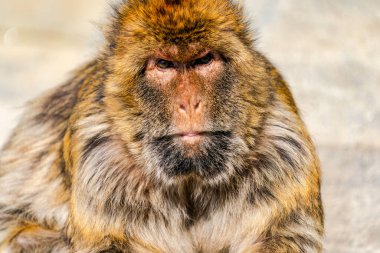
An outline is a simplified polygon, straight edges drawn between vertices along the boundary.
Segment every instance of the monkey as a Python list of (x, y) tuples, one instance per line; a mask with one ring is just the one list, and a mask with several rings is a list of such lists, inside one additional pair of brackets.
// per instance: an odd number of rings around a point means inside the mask
[(271, 62), (257, 50), (253, 33), (240, 5), (231, 0), (127, 0), (116, 5), (114, 14), (105, 29), (105, 44), (92, 60), (80, 67), (64, 84), (45, 93), (27, 104), (27, 109), (2, 150), (0, 157), (0, 252), (72, 252), (95, 253), (101, 252), (136, 253), (308, 253), (321, 252), (323, 247), (323, 209), (320, 190), (320, 167), (315, 148), (286, 82)]

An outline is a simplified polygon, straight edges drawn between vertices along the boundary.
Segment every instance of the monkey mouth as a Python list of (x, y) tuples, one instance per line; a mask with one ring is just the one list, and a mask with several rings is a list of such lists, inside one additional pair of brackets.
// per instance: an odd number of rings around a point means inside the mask
[(199, 136), (203, 133), (201, 132), (195, 132), (191, 131), (191, 132), (180, 133), (179, 135), (184, 138), (190, 138)]
[(202, 132), (190, 131), (191, 132), (186, 132), (175, 135), (185, 144), (192, 145), (198, 143), (204, 138), (204, 134)]
[(232, 136), (232, 133), (229, 131), (190, 131), (186, 132), (183, 132), (171, 134), (159, 137), (154, 140), (156, 141), (172, 139), (187, 139), (206, 138), (215, 138), (219, 137), (228, 138)]
[(207, 131), (203, 132), (186, 132), (163, 136), (155, 139), (149, 144), (150, 149), (159, 159), (159, 164), (168, 174), (173, 176), (178, 175), (183, 175), (191, 173), (195, 173), (201, 176), (211, 176), (217, 174), (225, 169), (225, 161), (230, 157), (232, 150), (233, 152), (231, 143), (233, 138), (232, 133), (228, 131)]

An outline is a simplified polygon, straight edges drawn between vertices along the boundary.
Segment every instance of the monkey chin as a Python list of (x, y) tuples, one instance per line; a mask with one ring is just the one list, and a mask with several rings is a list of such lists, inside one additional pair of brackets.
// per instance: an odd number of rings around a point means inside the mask
[(226, 170), (226, 163), (233, 155), (233, 149), (231, 133), (227, 132), (196, 133), (165, 136), (157, 139), (149, 144), (149, 150), (155, 154), (158, 159), (159, 166), (162, 171), (170, 177), (183, 176), (192, 174), (204, 178), (211, 178), (221, 173)]
[(194, 156), (197, 155), (198, 152), (200, 152), (200, 147), (205, 140), (206, 137), (204, 136), (200, 133), (195, 132), (192, 132), (188, 133), (181, 134), (178, 136), (178, 140), (181, 144), (183, 147), (183, 149), (188, 157)]

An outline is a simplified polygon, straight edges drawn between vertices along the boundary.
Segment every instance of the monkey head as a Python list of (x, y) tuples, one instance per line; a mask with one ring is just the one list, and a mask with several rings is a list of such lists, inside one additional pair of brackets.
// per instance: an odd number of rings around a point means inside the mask
[(109, 43), (105, 52), (109, 76), (105, 84), (105, 101), (106, 107), (114, 122), (114, 126), (138, 165), (143, 168), (144, 172), (169, 181), (190, 176), (212, 181), (221, 179), (238, 171), (256, 141), (266, 109), (269, 93), (269, 81), (263, 61), (254, 49), (249, 31), (243, 20), (241, 9), (228, 0), (132, 0), (119, 7), (116, 11), (116, 25), (111, 25), (107, 33)]

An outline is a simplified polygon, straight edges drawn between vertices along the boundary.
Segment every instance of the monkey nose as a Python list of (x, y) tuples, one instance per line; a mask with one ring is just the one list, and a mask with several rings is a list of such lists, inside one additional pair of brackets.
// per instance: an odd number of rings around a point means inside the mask
[(188, 100), (183, 100), (179, 103), (178, 108), (181, 113), (185, 114), (190, 116), (191, 115), (199, 113), (202, 111), (203, 104), (201, 100), (199, 99), (190, 99)]

